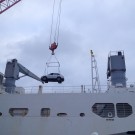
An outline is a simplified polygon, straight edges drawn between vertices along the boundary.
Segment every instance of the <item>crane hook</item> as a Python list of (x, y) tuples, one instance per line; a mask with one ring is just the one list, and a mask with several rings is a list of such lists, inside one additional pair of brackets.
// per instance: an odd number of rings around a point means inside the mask
[(49, 48), (52, 52), (52, 55), (54, 55), (54, 51), (58, 46), (58, 42), (57, 45), (55, 41), (54, 43), (51, 44), (51, 46), (49, 46)]

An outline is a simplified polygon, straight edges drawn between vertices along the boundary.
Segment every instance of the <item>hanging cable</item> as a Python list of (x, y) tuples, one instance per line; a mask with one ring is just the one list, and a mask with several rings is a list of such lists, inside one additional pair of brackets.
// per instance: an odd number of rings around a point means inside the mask
[[(56, 1), (57, 0), (54, 0), (53, 5), (52, 20), (51, 28), (50, 37), (50, 41), (49, 48), (52, 52), (52, 55), (54, 55), (54, 50), (58, 47), (59, 33), (60, 25), (60, 21), (61, 19), (60, 20), (61, 14), (61, 8), (62, 0), (59, 0), (59, 2), (57, 10), (56, 23), (55, 28), (53, 31), (54, 21), (55, 13), (56, 3), (55, 5)], [(54, 40), (52, 43), (52, 34), (54, 36)]]
[(60, 22), (61, 18), (60, 19), (61, 15), (61, 10), (62, 0), (59, 0), (58, 11), (57, 12), (56, 23), (54, 31), (53, 30), (54, 24), (55, 12), (56, 4), (56, 0), (54, 0), (53, 5), (52, 19), (51, 27), (50, 36), (50, 42), (49, 46), (52, 42), (52, 34), (54, 36), (53, 39), (54, 37), (54, 42), (58, 43), (59, 35)]
[(57, 44), (59, 40), (59, 33), (60, 29), (61, 17), (61, 12), (62, 0), (60, 2), (60, 6), (59, 10), (60, 8), (59, 13), (59, 18), (58, 29), (57, 40)]
[[(47, 59), (46, 66), (44, 72), (44, 74), (48, 74), (48, 68), (51, 67), (57, 67), (58, 69), (59, 74), (60, 72), (60, 64), (58, 60), (55, 55), (51, 55), (48, 60)], [(52, 60), (52, 57), (54, 57), (54, 60)]]
[(50, 45), (52, 41), (51, 42), (52, 38), (52, 34), (53, 28), (54, 17), (55, 5), (55, 0), (54, 0), (53, 5), (52, 20), (51, 25), (50, 38), (50, 40), (49, 47)]
[[(56, 5), (56, 1), (57, 0), (54, 0), (53, 1), (53, 8), (51, 22), (50, 38), (49, 48), (52, 52), (50, 57), (46, 63), (46, 67), (44, 72), (48, 74), (48, 68), (53, 67), (57, 67), (58, 69), (59, 74), (60, 73), (60, 69), (59, 68), (60, 68), (60, 64), (58, 60), (55, 55), (54, 50), (57, 48), (58, 44), (59, 36), (60, 22), (61, 18), (60, 20), (61, 14), (61, 10), (62, 0), (58, 0), (57, 1), (59, 1), (58, 4), (59, 5)], [(56, 10), (57, 8), (57, 13), (55, 12)], [(53, 40), (55, 41), (52, 41)]]
[(55, 30), (54, 41), (56, 41), (56, 43), (58, 43), (59, 37), (59, 33), (60, 23), (61, 17), (60, 19), (61, 15), (61, 10), (62, 0), (60, 0), (59, 4), (58, 9), (57, 21)]

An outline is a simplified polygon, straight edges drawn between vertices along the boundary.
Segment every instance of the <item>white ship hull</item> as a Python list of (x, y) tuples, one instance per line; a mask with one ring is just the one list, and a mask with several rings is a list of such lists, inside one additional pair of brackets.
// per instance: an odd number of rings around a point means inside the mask
[[(124, 135), (129, 131), (135, 131), (135, 92), (115, 93), (109, 92), (111, 93), (100, 93), (96, 94), (88, 93), (68, 93), (64, 94), (60, 93), (33, 94), (0, 94), (0, 104), (1, 108), (0, 111), (2, 114), (0, 117), (0, 134), (3, 135), (109, 135), (121, 133)], [(112, 103), (115, 105), (118, 103), (127, 103), (131, 105), (134, 112), (129, 116), (125, 118), (118, 118), (115, 110), (115, 118), (103, 118), (99, 116), (92, 112), (92, 106), (96, 103)], [(28, 114), (25, 116), (16, 116), (14, 117), (10, 115), (9, 110), (11, 108), (28, 108)], [(50, 108), (50, 117), (41, 117), (41, 108)], [(56, 116), (60, 113), (66, 113), (66, 116)], [(79, 113), (83, 113), (85, 116), (81, 117)]]

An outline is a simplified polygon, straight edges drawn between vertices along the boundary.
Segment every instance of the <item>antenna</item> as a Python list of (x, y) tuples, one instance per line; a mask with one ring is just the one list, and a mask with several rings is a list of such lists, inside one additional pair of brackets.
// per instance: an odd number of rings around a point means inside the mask
[(101, 90), (100, 84), (98, 71), (97, 64), (95, 57), (92, 50), (90, 51), (91, 55), (91, 69), (92, 83), (92, 92), (100, 92)]

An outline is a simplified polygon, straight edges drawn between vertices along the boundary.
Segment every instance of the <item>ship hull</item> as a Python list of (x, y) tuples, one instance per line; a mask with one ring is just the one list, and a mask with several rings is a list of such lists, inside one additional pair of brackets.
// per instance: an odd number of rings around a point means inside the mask
[[(102, 93), (97, 94), (87, 93), (66, 93), (68, 94), (61, 93), (57, 93), (35, 94), (0, 94), (0, 104), (1, 108), (0, 111), (2, 114), (0, 117), (0, 134), (3, 135), (125, 135), (131, 131), (135, 131), (135, 93), (125, 92), (127, 93), (106, 93), (102, 94)], [(115, 117), (111, 118), (104, 118), (97, 115), (92, 111), (92, 106), (97, 103), (112, 103), (115, 105), (118, 103), (127, 103), (131, 105), (133, 110), (132, 114), (125, 118), (121, 118), (117, 117), (116, 110), (115, 111)], [(24, 116), (11, 116), (10, 112), (9, 110), (15, 108), (28, 108), (28, 113)], [(43, 108), (50, 108), (50, 115), (46, 117), (40, 115)]]

